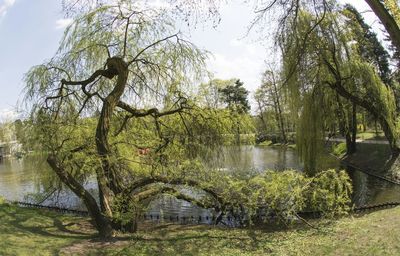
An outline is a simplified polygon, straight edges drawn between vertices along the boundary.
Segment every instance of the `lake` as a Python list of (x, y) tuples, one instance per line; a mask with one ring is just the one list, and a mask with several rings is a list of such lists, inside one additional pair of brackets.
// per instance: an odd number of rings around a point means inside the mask
[[(49, 180), (56, 179), (45, 162), (39, 157), (28, 157), (21, 159), (4, 159), (0, 164), (0, 195), (9, 200), (18, 201), (28, 201), (33, 199), (32, 194), (37, 192), (44, 191), (49, 187)], [(261, 172), (267, 169), (272, 170), (280, 170), (289, 169), (302, 170), (303, 167), (299, 160), (295, 150), (289, 148), (279, 147), (241, 146), (223, 147), (223, 158), (219, 158), (209, 162), (210, 166), (237, 172), (250, 170)], [(348, 171), (353, 183), (353, 201), (356, 206), (396, 201), (400, 201), (400, 186), (381, 180), (358, 171)], [(151, 204), (148, 214), (161, 217), (174, 215), (182, 217), (201, 216), (207, 216), (211, 213), (188, 203), (168, 197), (164, 197)], [(61, 192), (55, 193), (47, 198), (46, 197), (42, 204), (74, 209), (83, 210), (84, 208), (79, 199), (71, 192), (67, 189), (63, 189)], [(334, 168), (340, 168), (339, 162), (333, 157), (326, 155), (323, 159), (321, 169)], [(90, 189), (91, 193), (97, 196), (96, 186), (95, 182), (88, 182), (85, 186)]]

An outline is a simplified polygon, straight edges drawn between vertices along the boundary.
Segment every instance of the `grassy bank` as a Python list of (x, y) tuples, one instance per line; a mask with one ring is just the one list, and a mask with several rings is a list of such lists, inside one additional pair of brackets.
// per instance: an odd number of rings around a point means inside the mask
[(89, 239), (94, 238), (95, 232), (88, 223), (87, 219), (76, 217), (62, 215), (44, 210), (20, 208), (12, 205), (0, 204), (0, 255), (57, 255), (60, 249), (74, 243), (81, 242)]
[(281, 147), (285, 147), (294, 149), (296, 148), (296, 144), (292, 143), (286, 143), (288, 144), (282, 143), (273, 143), (272, 141), (268, 140), (262, 142), (256, 145), (259, 146), (264, 146)]
[(390, 179), (400, 181), (400, 157), (393, 158), (388, 144), (369, 144), (357, 143), (357, 152), (342, 159), (343, 160), (362, 169), (369, 170), (374, 170), (375, 173), (379, 175), (384, 176)]
[(373, 131), (368, 131), (364, 132), (358, 132), (356, 137), (357, 139), (368, 140), (384, 140), (386, 139), (385, 136), (383, 132), (379, 132), (377, 133)]
[(0, 208), (0, 255), (263, 255), (267, 254), (274, 255), (400, 255), (400, 208), (389, 209), (371, 213), (363, 216), (349, 217), (334, 221), (317, 221), (312, 223), (319, 228), (315, 229), (303, 225), (284, 231), (274, 231), (263, 229), (233, 229), (217, 228), (209, 226), (192, 226), (166, 225), (149, 228), (134, 235), (120, 235), (113, 241), (99, 241), (94, 236), (94, 232), (86, 218), (64, 216), (46, 211), (20, 208), (2, 204)]

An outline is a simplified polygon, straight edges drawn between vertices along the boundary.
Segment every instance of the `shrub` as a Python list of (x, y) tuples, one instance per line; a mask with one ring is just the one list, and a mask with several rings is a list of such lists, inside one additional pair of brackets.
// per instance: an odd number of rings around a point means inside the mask
[(271, 171), (256, 175), (246, 180), (236, 179), (232, 177), (220, 182), (224, 189), (223, 197), (228, 204), (227, 208), (234, 214), (241, 214), (243, 218), (250, 221), (256, 217), (259, 211), (263, 210), (265, 214), (277, 216), (282, 221), (289, 222), (297, 217), (297, 213), (303, 211), (313, 211), (318, 212), (324, 217), (332, 217), (345, 214), (350, 210), (352, 186), (350, 178), (345, 171), (338, 171), (331, 169), (319, 173), (313, 177), (308, 177), (303, 173), (293, 170), (289, 170), (281, 172)]
[(335, 144), (333, 144), (332, 148), (332, 152), (335, 156), (340, 157), (344, 156), (345, 155), (347, 150), (346, 145), (346, 143), (342, 142), (341, 143)]

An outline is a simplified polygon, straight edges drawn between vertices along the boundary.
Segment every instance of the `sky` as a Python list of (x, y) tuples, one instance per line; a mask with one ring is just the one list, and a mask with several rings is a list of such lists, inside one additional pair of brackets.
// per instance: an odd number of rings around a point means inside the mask
[[(40, 64), (49, 59), (54, 55), (57, 49), (65, 28), (70, 21), (64, 18), (61, 8), (61, 0), (0, 0), (0, 122), (17, 118), (23, 102), (24, 75), (32, 66)], [(246, 88), (252, 92), (260, 85), (262, 71), (266, 69), (266, 62), (272, 62), (271, 44), (265, 40), (261, 40), (256, 30), (247, 34), (249, 24), (254, 16), (252, 4), (243, 4), (244, 0), (234, 0), (228, 5), (222, 6), (220, 10), (221, 21), (215, 28), (210, 24), (198, 24), (195, 28), (191, 28), (187, 35), (192, 42), (199, 47), (209, 51), (212, 55), (208, 61), (208, 69), (214, 73), (215, 78), (225, 79), (238, 78), (242, 80)], [(361, 12), (369, 9), (363, 0), (348, 0)], [(367, 12), (367, 22), (379, 30), (379, 26), (373, 14)]]

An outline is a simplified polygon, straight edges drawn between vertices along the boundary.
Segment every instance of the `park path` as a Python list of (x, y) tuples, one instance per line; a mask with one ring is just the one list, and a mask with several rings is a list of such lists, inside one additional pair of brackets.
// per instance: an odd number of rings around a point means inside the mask
[[(356, 143), (371, 144), (389, 144), (388, 141), (384, 140), (374, 140), (366, 139), (368, 140), (360, 139), (356, 139)], [(344, 142), (347, 141), (343, 138), (326, 138), (327, 141), (334, 142)]]

